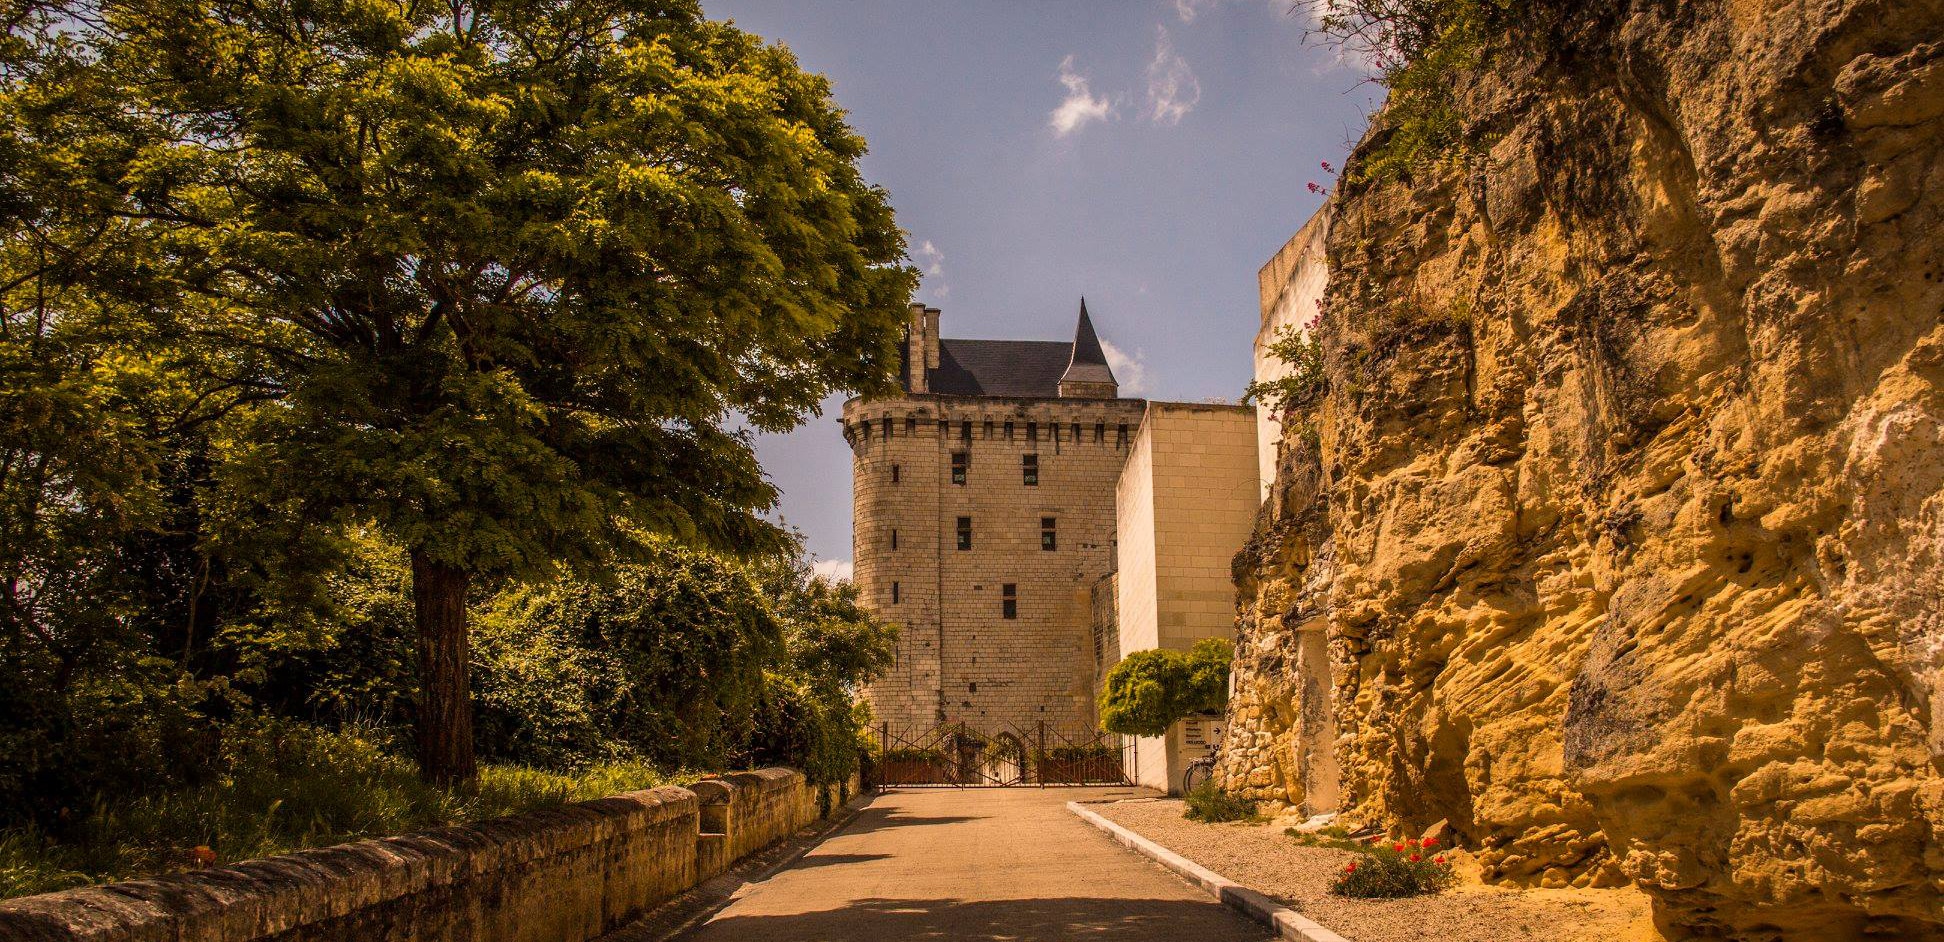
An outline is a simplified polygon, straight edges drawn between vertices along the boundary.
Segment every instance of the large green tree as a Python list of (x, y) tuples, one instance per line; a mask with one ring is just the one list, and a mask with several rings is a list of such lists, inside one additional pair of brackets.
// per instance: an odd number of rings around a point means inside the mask
[(465, 603), (469, 585), (610, 563), (652, 532), (745, 552), (778, 547), (782, 536), (760, 516), (775, 500), (736, 421), (769, 431), (797, 425), (832, 390), (881, 391), (893, 376), (903, 306), (915, 282), (884, 195), (857, 171), (864, 142), (847, 127), (822, 78), (801, 71), (788, 51), (703, 17), (693, 0), (92, 0), (63, 9), (135, 145), (108, 173), (122, 199), (110, 215), (140, 238), (145, 300), (158, 329), (227, 365), (215, 388), (249, 391), (244, 406), (213, 430), (216, 478), (237, 540), (259, 519), (347, 527), (370, 521), (409, 552), (420, 665), (420, 766), (429, 779), (459, 783), (474, 777)]

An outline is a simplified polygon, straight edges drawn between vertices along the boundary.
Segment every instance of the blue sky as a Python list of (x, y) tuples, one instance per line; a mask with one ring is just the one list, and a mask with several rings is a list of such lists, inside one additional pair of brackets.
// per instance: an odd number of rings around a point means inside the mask
[[(918, 298), (941, 309), (945, 337), (1069, 339), (1082, 294), (1113, 360), (1124, 394), (1171, 400), (1237, 399), (1247, 382), (1258, 311), (1255, 272), (1322, 202), (1305, 184), (1331, 182), (1318, 162), (1340, 163), (1376, 103), (1376, 90), (1326, 49), (1303, 40), (1308, 17), (1289, 0), (1141, 0), (980, 2), (932, 0), (702, 0), (708, 14), (790, 47), (804, 67), (830, 77), (836, 99), (871, 146), (863, 165), (867, 178), (886, 188), (925, 280)], [(824, 414), (793, 433), (758, 439), (759, 458), (782, 492), (781, 517), (804, 533), (811, 553), (834, 564), (850, 559), (850, 456), (835, 424), (841, 400), (830, 401)]]

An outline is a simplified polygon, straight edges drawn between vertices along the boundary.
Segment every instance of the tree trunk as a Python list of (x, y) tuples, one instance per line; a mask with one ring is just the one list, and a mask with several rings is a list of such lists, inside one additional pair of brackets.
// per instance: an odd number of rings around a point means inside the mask
[(443, 786), (470, 786), (476, 781), (477, 771), (473, 748), (472, 719), (468, 674), (469, 652), (466, 600), (468, 574), (463, 570), (437, 563), (416, 551), (412, 553), (413, 589), (417, 629), (420, 675), (418, 730), (420, 774), (426, 781)]

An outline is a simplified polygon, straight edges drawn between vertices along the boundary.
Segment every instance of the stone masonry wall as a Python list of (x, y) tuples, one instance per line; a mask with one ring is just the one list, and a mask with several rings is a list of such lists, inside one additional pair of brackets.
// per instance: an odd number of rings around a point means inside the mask
[[(383, 939), (389, 942), (579, 942), (608, 933), (749, 853), (775, 842), (816, 819), (820, 792), (793, 769), (765, 769), (698, 783), (694, 789), (663, 787), (474, 824), (304, 851), (220, 868), (0, 901), (0, 942), (270, 942)], [(704, 802), (725, 810), (715, 818), (721, 833), (703, 834)], [(828, 789), (847, 796), (856, 786), (848, 785)]]
[[(845, 432), (854, 452), (854, 578), (867, 607), (902, 626), (897, 664), (865, 693), (879, 721), (890, 725), (894, 737), (917, 735), (941, 723), (960, 723), (986, 734), (1033, 729), (1042, 720), (1051, 728), (1074, 733), (1092, 729), (1095, 664), (1092, 635), (1092, 585), (1113, 568), (1114, 486), (1145, 403), (1134, 399), (971, 398), (914, 395), (893, 399), (849, 402), (844, 409)], [(957, 550), (957, 518), (972, 520), (972, 549)], [(1041, 549), (1041, 518), (1056, 519), (1056, 549)], [(1039, 484), (1025, 485), (1022, 458), (1038, 455)], [(1002, 617), (1005, 584), (1016, 586), (1017, 618)], [(953, 484), (952, 453), (967, 453), (966, 482)]]

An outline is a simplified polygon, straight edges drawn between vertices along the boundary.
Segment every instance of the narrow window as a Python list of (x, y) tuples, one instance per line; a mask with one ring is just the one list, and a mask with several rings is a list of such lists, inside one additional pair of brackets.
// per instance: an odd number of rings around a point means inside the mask
[(961, 441), (968, 442), (972, 441), (972, 423), (970, 419), (961, 420), (960, 427), (960, 437)]
[(1078, 444), (1082, 441), (1082, 427), (1080, 423), (1076, 422), (1071, 424), (1071, 430), (1070, 439), (1073, 443)]
[(1038, 443), (1038, 423), (1030, 420), (1027, 424), (1027, 441), (1034, 443)]
[(1002, 585), (1002, 616), (1006, 619), (1017, 619), (1017, 599), (1016, 584), (1007, 583)]
[(1122, 423), (1117, 426), (1117, 435), (1116, 444), (1119, 446), (1125, 446), (1128, 442), (1128, 427), (1126, 423)]
[(1037, 486), (1039, 482), (1039, 457), (1036, 453), (1022, 455), (1022, 473), (1024, 486)]
[(946, 419), (940, 419), (938, 422), (939, 435), (942, 440), (950, 434), (950, 421)]
[(1015, 423), (1009, 420), (1004, 423), (1004, 433), (1007, 440), (1013, 440)]
[(972, 549), (972, 518), (968, 516), (957, 517), (956, 525), (957, 533), (957, 549), (963, 551)]
[(893, 436), (894, 427), (892, 418), (886, 415), (882, 420), (883, 437), (889, 441)]
[(901, 600), (901, 587), (899, 582), (894, 581), (892, 584), (891, 597), (892, 604), (898, 604)]
[(910, 435), (915, 435), (917, 426), (917, 420), (915, 416), (907, 416), (905, 423), (905, 432)]
[[(1046, 551), (1055, 551), (1057, 547), (1057, 519), (1052, 517), (1045, 517), (1040, 519), (1041, 535), (1041, 550)], [(894, 532), (894, 544), (895, 542), (895, 530)]]
[(994, 429), (994, 421), (988, 418), (983, 421), (983, 437), (989, 440), (993, 437)]
[(890, 532), (890, 548), (894, 550), (898, 549), (899, 543), (899, 531), (894, 527)]
[(1103, 443), (1105, 439), (1105, 423), (1096, 423), (1094, 429), (1094, 443)]
[(954, 451), (951, 456), (951, 483), (958, 485), (966, 485), (969, 453), (964, 451)]
[(901, 466), (894, 463), (891, 467), (891, 482), (895, 484), (901, 482)]

